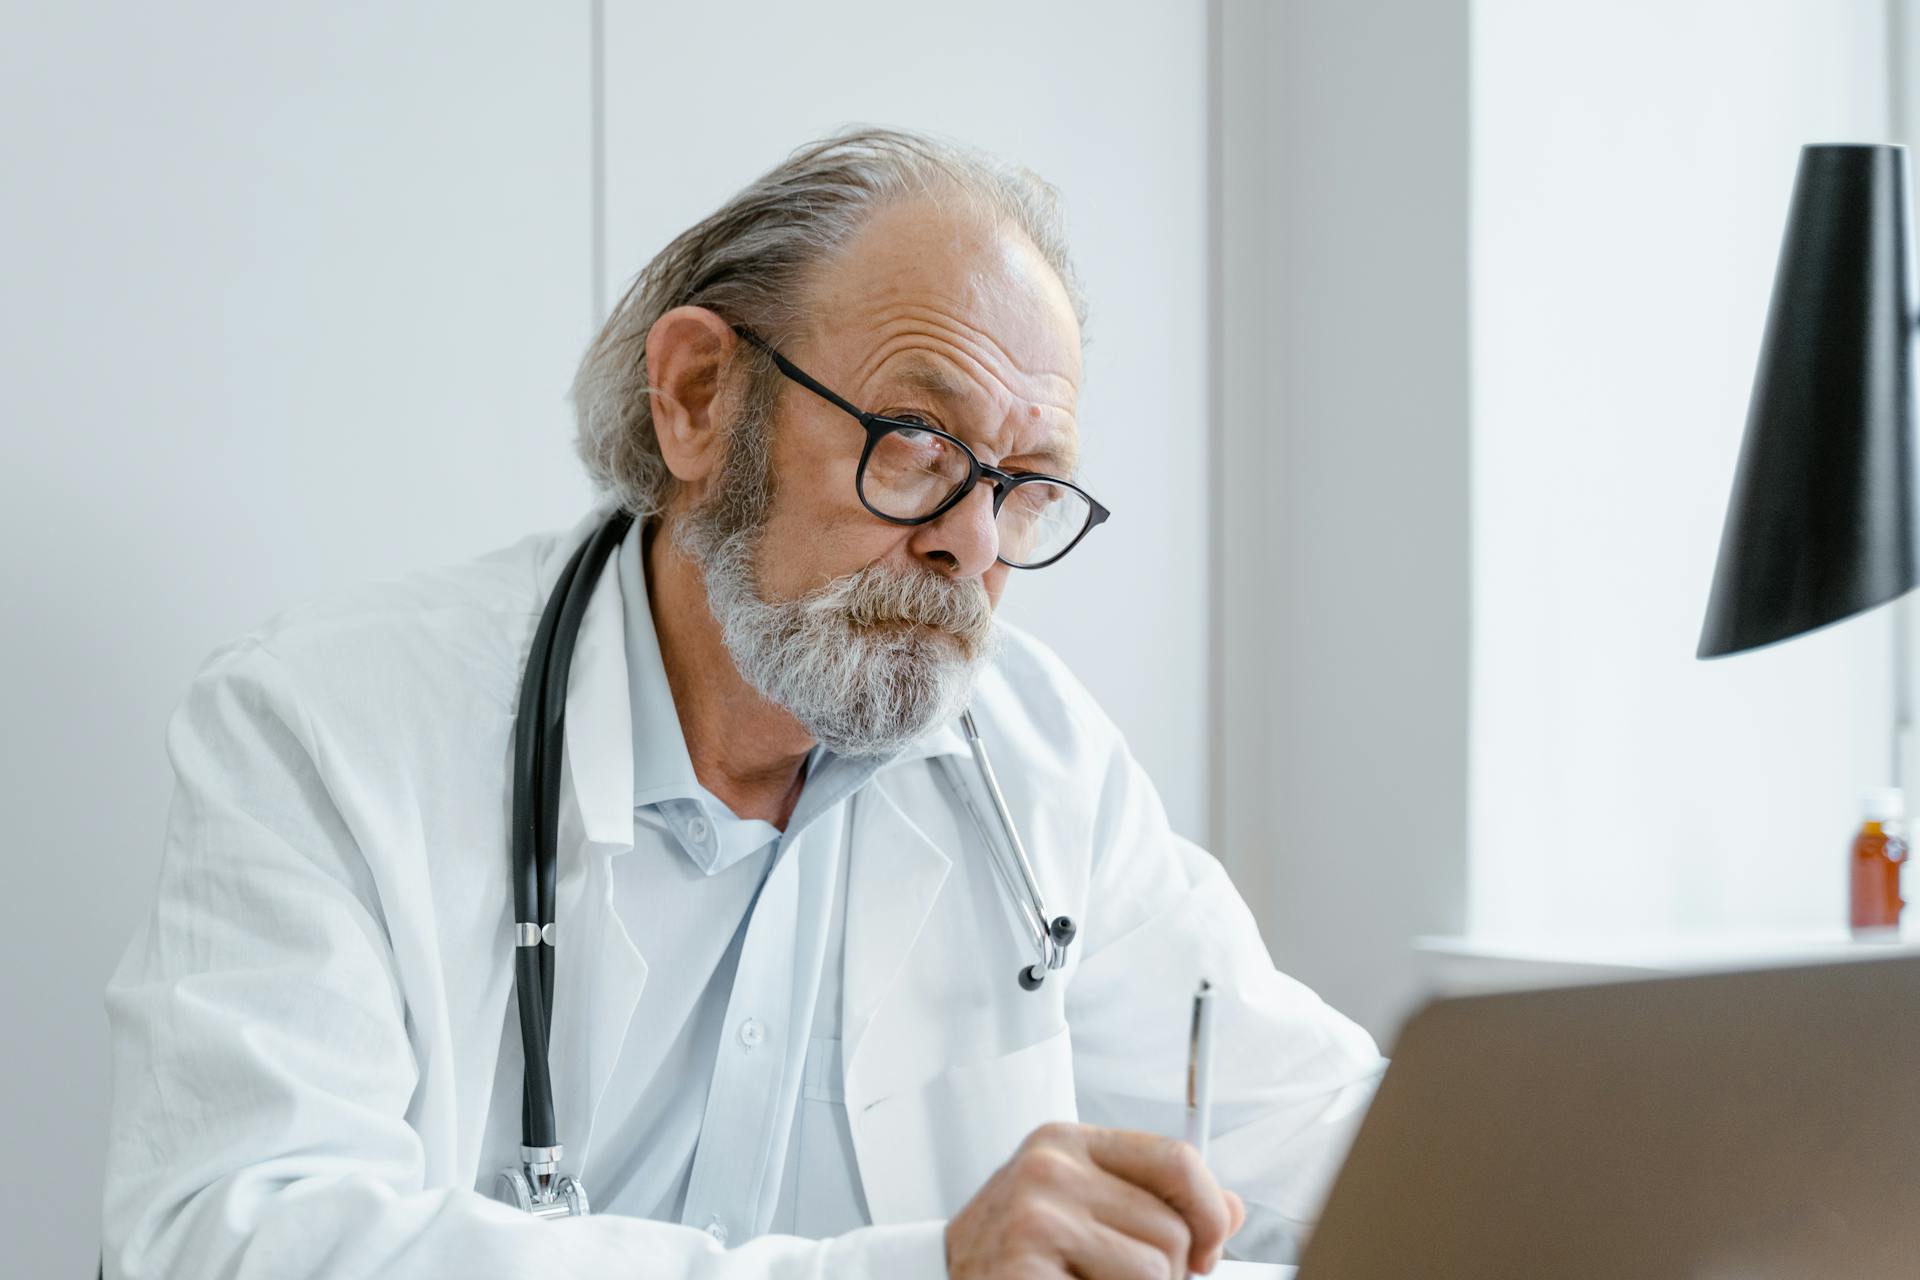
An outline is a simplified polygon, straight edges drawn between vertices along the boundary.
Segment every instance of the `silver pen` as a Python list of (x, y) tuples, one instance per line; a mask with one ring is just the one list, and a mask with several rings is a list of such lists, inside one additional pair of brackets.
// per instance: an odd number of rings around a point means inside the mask
[(1198, 1151), (1203, 1163), (1206, 1159), (1210, 1124), (1213, 1042), (1213, 1001), (1211, 983), (1202, 978), (1194, 997), (1190, 1035), (1189, 1058), (1186, 1089), (1186, 1140)]

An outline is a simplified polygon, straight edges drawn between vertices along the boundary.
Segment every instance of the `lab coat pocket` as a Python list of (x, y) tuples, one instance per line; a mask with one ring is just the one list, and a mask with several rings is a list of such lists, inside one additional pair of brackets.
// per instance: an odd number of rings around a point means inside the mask
[(805, 1224), (806, 1234), (818, 1238), (833, 1236), (870, 1224), (854, 1173), (856, 1162), (851, 1143), (841, 1063), (841, 1042), (836, 1039), (814, 1037), (810, 1042), (801, 1092), (793, 1193), (794, 1223)]
[(921, 1086), (872, 1101), (849, 1116), (872, 1222), (892, 1223), (949, 1217), (963, 1207), (1034, 1129), (1050, 1121), (1077, 1121), (1069, 1029), (1064, 1025), (1047, 1038), (996, 1058), (952, 1066)]

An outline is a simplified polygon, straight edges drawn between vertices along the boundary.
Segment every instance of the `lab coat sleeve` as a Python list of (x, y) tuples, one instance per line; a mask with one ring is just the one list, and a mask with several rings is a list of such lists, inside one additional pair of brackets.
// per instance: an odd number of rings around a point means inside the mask
[(1191, 998), (1202, 976), (1216, 986), (1214, 1080), (1209, 1163), (1218, 1180), (1245, 1200), (1248, 1220), (1227, 1247), (1230, 1257), (1268, 1262), (1295, 1263), (1385, 1064), (1369, 1034), (1274, 966), (1248, 907), (1214, 857), (1171, 831), (1157, 793), (1110, 724), (1102, 717), (1090, 728), (1106, 742), (1091, 835), (1093, 862), (1077, 972), (1067, 994), (1080, 1113), (1087, 1122), (1182, 1136)]
[(109, 1277), (229, 1277), (233, 1280), (384, 1276), (394, 1280), (550, 1276), (764, 1280), (807, 1277), (945, 1277), (943, 1221), (869, 1228), (824, 1241), (770, 1235), (726, 1251), (699, 1229), (614, 1215), (540, 1222), (465, 1187), (425, 1185), (422, 1145), (405, 1118), (418, 1070), (375, 879), (326, 787), (312, 728), (282, 665), (262, 646), (244, 643), (215, 656), (193, 685), (168, 727), (168, 749), (176, 774), (155, 907), (108, 988), (115, 1084), (104, 1203), (105, 1272)]

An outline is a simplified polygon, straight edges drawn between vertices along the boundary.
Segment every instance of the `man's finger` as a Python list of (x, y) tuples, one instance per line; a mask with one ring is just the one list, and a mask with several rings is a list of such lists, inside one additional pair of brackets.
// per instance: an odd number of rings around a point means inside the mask
[(1191, 1266), (1197, 1269), (1233, 1232), (1227, 1198), (1195, 1150), (1186, 1143), (1158, 1135), (1089, 1126), (1081, 1131), (1089, 1156), (1101, 1168), (1158, 1196), (1185, 1217), (1192, 1235)]
[(1159, 1196), (1119, 1176), (1097, 1168), (1090, 1172), (1090, 1179), (1083, 1203), (1087, 1211), (1096, 1221), (1150, 1245), (1162, 1254), (1173, 1274), (1182, 1275), (1194, 1269), (1191, 1228), (1185, 1217)]
[(1246, 1221), (1246, 1211), (1244, 1201), (1237, 1193), (1226, 1189), (1223, 1193), (1229, 1201), (1230, 1213), (1230, 1225), (1228, 1233), (1229, 1239), (1239, 1231)]
[(1064, 1260), (1073, 1276), (1097, 1277), (1101, 1280), (1174, 1280), (1184, 1274), (1186, 1266), (1173, 1263), (1151, 1244), (1100, 1222), (1088, 1220), (1084, 1231), (1064, 1251)]

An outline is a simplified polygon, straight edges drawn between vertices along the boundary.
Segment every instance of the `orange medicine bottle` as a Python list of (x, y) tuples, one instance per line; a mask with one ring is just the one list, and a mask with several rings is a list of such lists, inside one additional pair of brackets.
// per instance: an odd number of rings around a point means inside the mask
[(1876, 788), (1864, 796), (1864, 821), (1852, 844), (1850, 859), (1850, 920), (1853, 933), (1858, 938), (1889, 937), (1898, 935), (1903, 901), (1900, 893), (1902, 869), (1908, 857), (1908, 847), (1900, 832), (1904, 816), (1903, 794), (1898, 788)]

